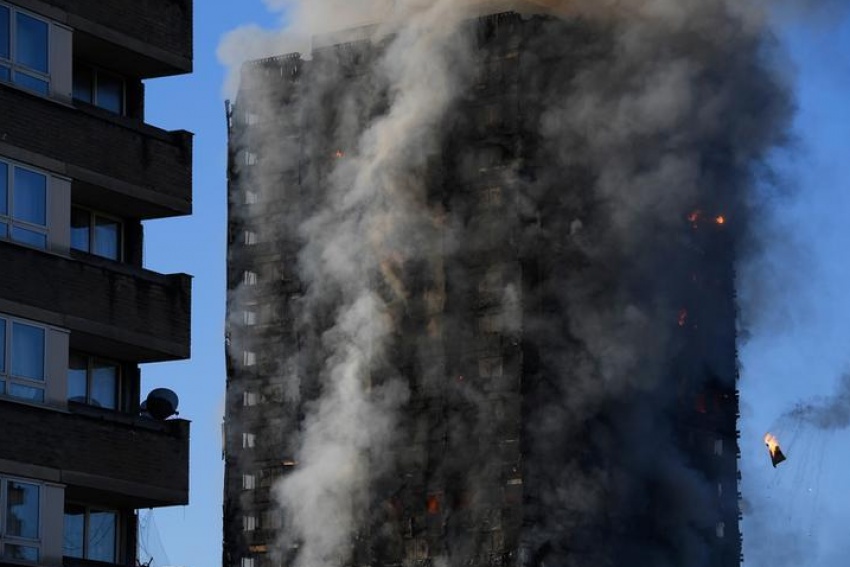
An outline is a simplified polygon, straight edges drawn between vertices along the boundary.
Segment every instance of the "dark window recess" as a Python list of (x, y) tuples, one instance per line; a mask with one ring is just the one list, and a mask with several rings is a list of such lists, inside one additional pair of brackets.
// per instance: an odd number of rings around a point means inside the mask
[(103, 70), (87, 65), (78, 64), (74, 66), (73, 89), (73, 98), (78, 101), (84, 102), (120, 115), (125, 115), (125, 82), (123, 78)]
[(72, 207), (71, 214), (71, 248), (77, 250), (93, 254), (116, 261), (122, 260), (122, 224), (119, 220), (85, 209), (77, 207)]

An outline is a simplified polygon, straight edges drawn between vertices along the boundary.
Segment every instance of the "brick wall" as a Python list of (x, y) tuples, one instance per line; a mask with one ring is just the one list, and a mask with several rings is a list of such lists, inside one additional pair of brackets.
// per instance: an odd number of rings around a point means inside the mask
[[(19, 90), (13, 87), (0, 85), (0, 108), (14, 108), (15, 112), (0, 112), (0, 139), (6, 143), (67, 163), (74, 177), (94, 173), (109, 176), (121, 182), (142, 187), (186, 202), (186, 213), (191, 211), (192, 155), (192, 135), (185, 131), (168, 132), (128, 119), (109, 116), (95, 109), (74, 109)], [(72, 168), (82, 168), (84, 173)]]
[(144, 498), (151, 496), (142, 492), (145, 487), (151, 487), (151, 493), (172, 494), (172, 502), (144, 502), (148, 504), (184, 504), (188, 502), (189, 468), (189, 421), (175, 420), (159, 422), (126, 416), (105, 417), (74, 414), (7, 401), (0, 400), (0, 410), (4, 417), (3, 435), (0, 439), (0, 458), (59, 470), (61, 482), (82, 478), (101, 477), (106, 480), (99, 482), (93, 478), (87, 488), (109, 490), (110, 480), (123, 482), (128, 495)]
[(53, 323), (70, 327), (73, 339), (75, 330), (104, 333), (104, 338), (129, 342), (144, 352), (135, 353), (140, 361), (189, 357), (191, 284), (190, 277), (182, 274), (164, 276), (156, 273), (96, 259), (77, 261), (10, 243), (0, 242), (0, 266), (14, 266), (4, 271), (0, 283), (0, 298), (59, 314), (63, 319)]
[(46, 0), (50, 4), (98, 24), (106, 26), (137, 39), (190, 59), (193, 51), (192, 37), (193, 11), (192, 0), (132, 0), (104, 2), (100, 0)]

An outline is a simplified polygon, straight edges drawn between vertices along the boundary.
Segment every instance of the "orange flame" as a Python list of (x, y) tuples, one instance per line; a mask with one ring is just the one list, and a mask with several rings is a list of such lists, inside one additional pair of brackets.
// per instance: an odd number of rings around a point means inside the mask
[(775, 436), (770, 433), (766, 433), (764, 437), (764, 441), (768, 448), (770, 452), (771, 456), (774, 456), (779, 446), (778, 440)]
[(341, 150), (337, 150), (334, 154), (334, 157), (338, 159), (341, 158), (345, 157), (345, 152)]
[(721, 225), (725, 224), (726, 221), (724, 216), (720, 215), (715, 218), (715, 220), (716, 224)]
[(694, 210), (694, 211), (689, 214), (688, 213), (687, 220), (692, 223), (696, 223), (699, 219), (701, 214), (701, 210)]

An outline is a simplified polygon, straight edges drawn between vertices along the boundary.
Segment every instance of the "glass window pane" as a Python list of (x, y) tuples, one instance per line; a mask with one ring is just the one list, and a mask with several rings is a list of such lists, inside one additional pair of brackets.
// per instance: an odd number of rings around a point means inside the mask
[(87, 392), (87, 383), (88, 361), (87, 357), (75, 353), (71, 353), (69, 359), (68, 382), (68, 389), (67, 394), (68, 400), (81, 403), (88, 403)]
[(9, 59), (10, 53), (10, 12), (8, 8), (0, 5), (0, 58)]
[(7, 484), (6, 529), (6, 534), (22, 538), (39, 539), (39, 489), (38, 485), (9, 480)]
[(7, 238), (8, 236), (8, 231), (7, 224), (3, 222), (0, 222), (0, 238)]
[(75, 66), (73, 71), (74, 75), (73, 80), (73, 98), (88, 103), (93, 103), (93, 95), (93, 81), (92, 68), (85, 66)]
[(119, 78), (104, 72), (97, 72), (97, 84), (96, 105), (101, 108), (105, 109), (118, 114), (121, 114), (123, 110), (123, 81)]
[(46, 235), (43, 233), (14, 226), (12, 226), (11, 233), (11, 238), (17, 241), (39, 248), (46, 248)]
[(64, 522), (63, 555), (68, 557), (83, 558), (84, 548), (84, 539), (85, 507), (68, 504), (65, 509)]
[(48, 70), (48, 27), (46, 23), (23, 13), (18, 12), (16, 16), (16, 62), (46, 74)]
[(13, 185), (13, 207), (12, 214), (13, 218), (44, 226), (46, 225), (46, 207), (47, 179), (45, 175), (19, 167), (15, 167)]
[(6, 385), (5, 381), (0, 381), (0, 395), (5, 395), (6, 393)]
[(120, 238), (120, 223), (114, 220), (96, 216), (95, 221), (95, 233), (93, 253), (97, 255), (115, 260), (119, 260)]
[(39, 559), (38, 548), (34, 547), (18, 545), (6, 544), (4, 557), (6, 558), (26, 561), (31, 562), (37, 562)]
[(12, 327), (11, 358), (11, 375), (37, 380), (44, 380), (45, 333), (44, 329), (21, 323), (13, 322)]
[(0, 66), (0, 81), (10, 82), (11, 77), (9, 68), (4, 66)]
[(25, 386), (17, 383), (11, 382), (8, 387), (8, 395), (33, 402), (44, 402), (44, 389), (39, 387)]
[(35, 77), (26, 73), (15, 71), (14, 76), (14, 83), (43, 95), (47, 95), (49, 90), (47, 81)]
[(8, 214), (8, 165), (4, 163), (0, 162), (0, 214)]
[(115, 561), (117, 522), (117, 512), (96, 511), (92, 510), (89, 516), (89, 523), (87, 559), (112, 563)]
[(97, 406), (112, 409), (117, 409), (117, 396), (118, 366), (100, 361), (95, 361), (92, 370), (91, 395), (91, 404)]
[(74, 249), (89, 252), (90, 238), (90, 231), (91, 215), (89, 211), (77, 208), (72, 208), (71, 215), (71, 247)]

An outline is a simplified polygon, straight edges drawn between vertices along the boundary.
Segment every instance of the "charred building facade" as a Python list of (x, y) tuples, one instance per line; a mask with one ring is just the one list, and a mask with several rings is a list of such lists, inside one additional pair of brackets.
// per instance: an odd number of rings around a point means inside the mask
[[(755, 167), (783, 125), (785, 99), (760, 61), (758, 37), (713, 42), (684, 29), (637, 28), (629, 36), (618, 22), (507, 11), (460, 21), (444, 38), (430, 28), (422, 51), (409, 28), (384, 36), (317, 39), (309, 61), (296, 54), (250, 62), (243, 67), (240, 92), (229, 112), (228, 374), (225, 437), (224, 566), (230, 567), (281, 565), (429, 565), (692, 566), (731, 567), (740, 563), (735, 263), (746, 237)], [(627, 52), (622, 42), (643, 34), (647, 41)], [(685, 108), (670, 92), (681, 86), (689, 93)]]
[(143, 269), (142, 220), (191, 214), (192, 138), (188, 131), (169, 132), (144, 124), (144, 79), (188, 73), (192, 70), (192, 1), (170, 0), (100, 2), (88, 0), (1, 0), (0, 13), (0, 301), (0, 565), (137, 565), (137, 509), (188, 503), (189, 422), (182, 420), (161, 421), (140, 415), (140, 363), (187, 359), (190, 353), (190, 277), (184, 274), (166, 275)]

